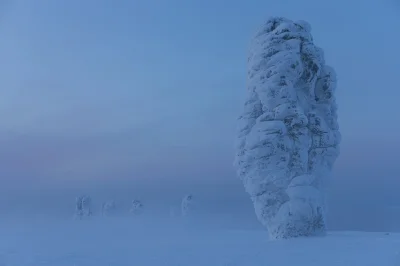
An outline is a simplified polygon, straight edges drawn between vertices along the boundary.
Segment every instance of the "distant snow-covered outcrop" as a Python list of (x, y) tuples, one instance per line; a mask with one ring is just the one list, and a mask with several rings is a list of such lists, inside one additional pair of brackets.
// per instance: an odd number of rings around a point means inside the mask
[(110, 216), (115, 214), (117, 207), (116, 209), (116, 204), (114, 200), (110, 200), (105, 202), (102, 204), (102, 215), (105, 216)]
[(93, 215), (92, 208), (92, 202), (90, 197), (86, 195), (84, 195), (76, 198), (76, 205), (75, 214), (75, 218), (79, 219), (83, 219), (84, 217), (88, 217)]
[(137, 200), (133, 200), (132, 203), (130, 210), (130, 213), (134, 215), (138, 215), (142, 214), (143, 210), (143, 205), (141, 201), (136, 199)]
[(181, 206), (181, 212), (182, 216), (189, 216), (193, 209), (193, 195), (189, 194), (182, 199)]

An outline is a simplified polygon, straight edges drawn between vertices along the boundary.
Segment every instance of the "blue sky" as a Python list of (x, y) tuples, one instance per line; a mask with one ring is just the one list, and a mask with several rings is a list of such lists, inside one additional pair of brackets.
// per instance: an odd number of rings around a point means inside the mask
[[(397, 107), (400, 95), (398, 81), (400, 65), (400, 36), (397, 32), (400, 25), (400, 6), (393, 0), (312, 1), (284, 0), (279, 1), (165, 0), (78, 1), (28, 0), (8, 0), (0, 14), (0, 94), (0, 110), (2, 123), (0, 129), (0, 173), (6, 184), (32, 181), (39, 184), (64, 184), (77, 181), (110, 178), (151, 179), (162, 178), (179, 182), (236, 182), (232, 165), (236, 117), (240, 112), (246, 85), (246, 59), (249, 42), (256, 29), (268, 16), (279, 15), (310, 22), (316, 44), (324, 49), (327, 62), (335, 68), (339, 79), (337, 97), (343, 139), (341, 156), (336, 165), (337, 176), (354, 176), (354, 183), (361, 173), (384, 170), (391, 174), (399, 167), (395, 157), (400, 146), (399, 140), (400, 128)], [(382, 177), (370, 175), (371, 183)]]

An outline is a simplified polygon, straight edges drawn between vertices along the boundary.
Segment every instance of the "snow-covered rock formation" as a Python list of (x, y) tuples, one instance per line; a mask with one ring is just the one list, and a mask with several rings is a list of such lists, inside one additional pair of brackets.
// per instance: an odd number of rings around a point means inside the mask
[(110, 216), (115, 214), (116, 210), (116, 205), (114, 200), (110, 200), (105, 202), (102, 204), (102, 215), (105, 216)]
[(89, 196), (84, 195), (76, 198), (76, 203), (75, 216), (77, 219), (81, 219), (84, 217), (92, 216), (92, 212), (91, 199)]
[(187, 195), (182, 199), (181, 206), (181, 212), (182, 216), (189, 216), (192, 211), (193, 207), (193, 197), (190, 193), (189, 195)]
[(143, 210), (143, 206), (142, 202), (136, 199), (137, 200), (133, 200), (132, 203), (131, 207), (130, 212), (131, 213), (134, 215), (138, 215), (142, 214)]
[(271, 238), (288, 238), (301, 236), (320, 235), (325, 233), (325, 199), (324, 194), (325, 182), (339, 153), (340, 136), (336, 112), (337, 108), (335, 100), (336, 78), (334, 70), (325, 64), (323, 51), (314, 45), (310, 25), (303, 21), (294, 22), (284, 18), (277, 17), (268, 20), (255, 36), (248, 59), (248, 85), (243, 114), (240, 116), (235, 165), (247, 191), (251, 196), (257, 216), (261, 223), (267, 227)]

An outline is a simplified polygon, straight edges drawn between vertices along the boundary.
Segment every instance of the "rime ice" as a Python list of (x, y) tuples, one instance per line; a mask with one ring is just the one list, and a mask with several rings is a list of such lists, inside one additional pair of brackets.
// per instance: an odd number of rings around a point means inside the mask
[(335, 96), (336, 80), (334, 69), (325, 65), (323, 51), (313, 44), (310, 25), (303, 21), (296, 22), (283, 18), (272, 18), (267, 21), (256, 35), (248, 59), (248, 89), (243, 112), (239, 119), (239, 127), (235, 165), (247, 191), (250, 195), (258, 218), (263, 225), (267, 227), (271, 237), (277, 239), (304, 236), (325, 234), (325, 212), (324, 183), (339, 153), (340, 134), (337, 120)]

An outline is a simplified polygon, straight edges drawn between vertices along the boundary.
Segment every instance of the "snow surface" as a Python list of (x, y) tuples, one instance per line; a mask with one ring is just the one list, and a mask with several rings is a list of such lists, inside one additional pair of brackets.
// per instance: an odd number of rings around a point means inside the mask
[(400, 266), (400, 234), (349, 232), (341, 232), (329, 233), (327, 237), (305, 238), (277, 241), (269, 241), (267, 232), (260, 230), (233, 230), (213, 227), (202, 223), (195, 224), (183, 219), (168, 219), (160, 220), (147, 218), (93, 217), (92, 220), (45, 221), (37, 222), (0, 222), (0, 266), (133, 266), (248, 266), (337, 266)]

